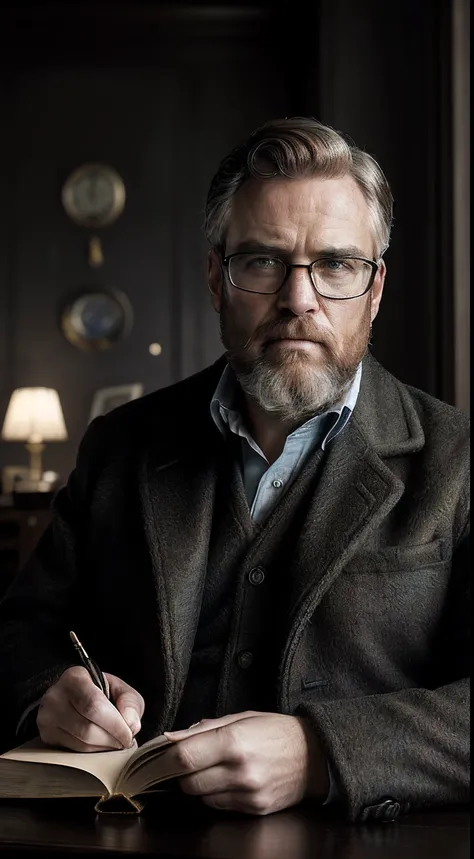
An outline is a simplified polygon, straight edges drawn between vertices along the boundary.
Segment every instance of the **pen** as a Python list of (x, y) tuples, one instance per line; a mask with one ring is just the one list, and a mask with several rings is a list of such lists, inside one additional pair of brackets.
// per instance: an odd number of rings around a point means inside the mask
[(106, 697), (110, 700), (109, 685), (107, 680), (98, 666), (88, 655), (85, 649), (74, 632), (70, 631), (69, 635), (76, 651), (78, 654), (82, 664), (88, 671), (95, 685), (103, 692)]

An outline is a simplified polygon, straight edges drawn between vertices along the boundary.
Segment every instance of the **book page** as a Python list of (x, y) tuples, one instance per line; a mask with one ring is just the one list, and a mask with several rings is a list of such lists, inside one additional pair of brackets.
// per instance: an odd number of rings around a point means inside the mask
[(53, 766), (43, 763), (32, 763), (24, 760), (20, 761), (10, 759), (0, 760), (0, 798), (23, 799), (78, 797), (90, 796), (95, 797), (100, 797), (107, 793), (103, 783), (92, 774), (82, 770), (70, 768), (66, 766)]
[[(48, 764), (85, 771), (96, 777), (106, 788), (109, 793), (113, 792), (119, 775), (125, 765), (137, 750), (136, 740), (130, 749), (92, 753), (82, 753), (52, 748), (44, 744), (38, 737), (28, 742), (7, 752), (0, 756), (0, 781), (2, 781), (2, 759), (8, 761), (29, 762), (31, 767)], [(48, 780), (51, 774), (51, 768), (41, 767), (41, 773), (38, 769), (38, 778), (36, 779), (32, 771), (30, 780), (38, 781), (38, 788), (43, 782), (45, 791), (44, 795), (48, 795)], [(68, 777), (71, 787), (70, 795), (74, 795), (75, 774), (71, 773)], [(13, 767), (7, 767), (11, 774)], [(22, 767), (24, 773), (26, 768)]]
[(121, 773), (119, 781), (122, 785), (130, 773), (141, 768), (147, 759), (154, 759), (160, 756), (167, 747), (174, 744), (162, 735), (153, 738), (137, 748), (124, 767)]
[(167, 754), (169, 747), (175, 744), (161, 736), (142, 745), (129, 760), (119, 777), (116, 786), (117, 790), (131, 796), (141, 793), (166, 780), (182, 774), (176, 767), (176, 763)]

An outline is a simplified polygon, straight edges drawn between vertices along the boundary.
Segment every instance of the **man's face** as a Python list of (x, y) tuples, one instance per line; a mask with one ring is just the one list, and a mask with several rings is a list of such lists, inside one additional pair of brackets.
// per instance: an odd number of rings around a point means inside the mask
[[(320, 297), (314, 288), (307, 269), (294, 269), (278, 294), (264, 295), (241, 291), (230, 283), (214, 250), (209, 254), (209, 284), (214, 308), (220, 315), (222, 341), (243, 388), (265, 411), (277, 413), (281, 418), (297, 421), (327, 409), (345, 393), (367, 348), (371, 323), (377, 314), (383, 288), (385, 268), (382, 262), (371, 290), (363, 296), (348, 300), (333, 300)], [(314, 178), (293, 180), (279, 179), (266, 181), (248, 180), (239, 190), (233, 200), (227, 235), (225, 255), (246, 251), (270, 253), (292, 263), (309, 263), (341, 248), (341, 256), (353, 254), (374, 260), (374, 235), (368, 207), (362, 193), (353, 179), (347, 176), (335, 179)]]

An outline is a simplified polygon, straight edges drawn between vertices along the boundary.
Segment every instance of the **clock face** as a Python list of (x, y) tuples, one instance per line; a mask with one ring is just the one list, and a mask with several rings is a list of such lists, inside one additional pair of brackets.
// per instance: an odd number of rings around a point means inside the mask
[(106, 165), (96, 164), (86, 164), (74, 171), (67, 180), (62, 190), (62, 202), (67, 213), (78, 224), (90, 227), (100, 227), (111, 223), (122, 213), (125, 203), (125, 188), (122, 179), (114, 169)]

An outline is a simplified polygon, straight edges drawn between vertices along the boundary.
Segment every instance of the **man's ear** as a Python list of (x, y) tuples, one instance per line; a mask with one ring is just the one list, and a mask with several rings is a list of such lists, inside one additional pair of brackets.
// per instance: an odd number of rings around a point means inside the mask
[(222, 304), (223, 278), (222, 266), (219, 258), (215, 250), (211, 249), (208, 254), (208, 286), (211, 297), (211, 302), (214, 309), (217, 313), (220, 313)]
[(382, 297), (386, 272), (386, 267), (385, 262), (381, 259), (379, 266), (371, 291), (371, 297), (370, 301), (371, 305), (371, 322), (373, 322), (377, 315)]

